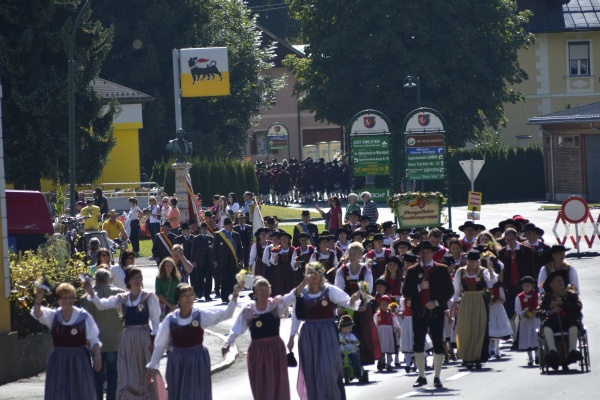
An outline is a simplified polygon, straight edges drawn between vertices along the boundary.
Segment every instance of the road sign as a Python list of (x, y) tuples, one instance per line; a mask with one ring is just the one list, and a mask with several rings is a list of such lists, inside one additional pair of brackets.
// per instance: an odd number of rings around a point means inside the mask
[(388, 164), (353, 164), (353, 171), (354, 175), (363, 176), (390, 175), (390, 168)]
[(585, 200), (580, 197), (576, 196), (571, 196), (562, 203), (561, 210), (564, 217), (568, 222), (577, 224), (583, 222), (587, 217), (589, 212), (589, 208), (588, 204)]
[(467, 203), (468, 210), (473, 211), (481, 211), (482, 198), (482, 194), (483, 193), (479, 192), (470, 191), (468, 195), (468, 205)]
[(444, 164), (443, 160), (413, 160), (411, 157), (407, 163), (408, 168), (412, 169), (417, 168), (443, 168)]
[(406, 148), (412, 148), (435, 147), (443, 147), (445, 143), (444, 142), (444, 134), (422, 134), (418, 135), (410, 134), (406, 136)]
[(441, 120), (437, 115), (432, 112), (426, 111), (422, 111), (414, 114), (409, 118), (406, 124), (405, 132), (410, 132), (414, 131), (418, 132), (445, 131), (443, 124)]
[(279, 123), (275, 123), (270, 126), (267, 131), (267, 135), (268, 151), (282, 149), (287, 149), (289, 144), (289, 132), (288, 128), (284, 125)]
[(470, 181), (474, 182), (476, 178), (481, 170), (486, 160), (476, 160), (470, 159), (472, 160), (468, 160), (458, 161)]
[(444, 152), (444, 147), (423, 147), (421, 148), (407, 148), (406, 150), (406, 154), (409, 155), (436, 155), (443, 154)]

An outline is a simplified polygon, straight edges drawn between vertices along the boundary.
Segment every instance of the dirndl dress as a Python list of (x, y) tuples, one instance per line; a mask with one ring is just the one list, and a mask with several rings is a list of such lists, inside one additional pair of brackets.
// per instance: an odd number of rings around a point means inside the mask
[(328, 293), (330, 288), (326, 288), (319, 297), (311, 298), (305, 295), (297, 300), (305, 303), (308, 315), (300, 332), (298, 344), (299, 352), (299, 366), (297, 388), (299, 396), (302, 400), (313, 400), (317, 399), (338, 400), (345, 398), (345, 393), (341, 375), (342, 361), (339, 351), (339, 339), (334, 319), (336, 304), (330, 300)]
[(166, 378), (170, 400), (185, 400), (189, 399), (202, 400), (212, 400), (211, 372), (210, 359), (207, 348), (203, 346), (204, 330), (201, 325), (201, 311), (193, 309), (190, 324), (182, 325), (177, 324), (179, 309), (168, 316), (163, 323), (169, 323), (171, 343), (173, 347), (167, 361)]
[(54, 348), (49, 358), (46, 369), (45, 392), (44, 399), (51, 400), (88, 399), (95, 400), (96, 396), (94, 375), (89, 352), (86, 346), (86, 333), (85, 324), (86, 318), (92, 318), (82, 309), (77, 320), (73, 325), (65, 325), (61, 312), (56, 312), (51, 330), (51, 335)]
[(377, 331), (380, 345), (381, 353), (396, 353), (396, 345), (394, 325), (393, 319), (394, 315), (390, 312), (377, 312), (374, 317), (375, 323), (377, 327)]

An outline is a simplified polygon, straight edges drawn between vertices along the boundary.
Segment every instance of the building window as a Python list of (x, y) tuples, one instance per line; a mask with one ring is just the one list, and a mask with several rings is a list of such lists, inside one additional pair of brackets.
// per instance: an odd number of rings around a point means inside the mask
[(570, 147), (571, 148), (575, 148), (579, 147), (579, 136), (558, 136), (557, 138), (558, 146), (564, 148)]
[(579, 41), (577, 42), (569, 42), (568, 46), (569, 48), (569, 76), (590, 76), (590, 53), (589, 55), (590, 41)]

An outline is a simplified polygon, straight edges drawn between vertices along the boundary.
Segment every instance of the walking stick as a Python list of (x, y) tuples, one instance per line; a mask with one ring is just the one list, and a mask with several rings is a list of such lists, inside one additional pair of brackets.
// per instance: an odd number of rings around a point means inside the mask
[[(561, 336), (562, 340), (563, 348), (565, 356), (567, 356), (568, 355), (565, 341), (564, 336), (564, 331), (563, 329), (561, 316), (559, 311), (557, 314), (559, 323), (559, 327), (561, 332)], [(562, 295), (559, 295), (555, 296), (555, 302), (556, 300), (556, 299), (560, 299), (562, 305)]]

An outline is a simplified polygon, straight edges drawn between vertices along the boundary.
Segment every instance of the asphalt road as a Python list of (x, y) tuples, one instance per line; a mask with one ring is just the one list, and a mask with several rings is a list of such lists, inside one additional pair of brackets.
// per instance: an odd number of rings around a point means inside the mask
[[(546, 400), (573, 398), (580, 400), (596, 399), (600, 390), (600, 378), (596, 362), (600, 359), (600, 318), (595, 311), (600, 309), (600, 277), (597, 258), (588, 256), (577, 258), (572, 250), (568, 260), (578, 271), (581, 286), (584, 320), (588, 332), (591, 357), (591, 371), (585, 374), (575, 370), (547, 375), (541, 375), (537, 367), (527, 367), (527, 354), (509, 350), (509, 345), (504, 344), (503, 360), (488, 362), (481, 371), (468, 371), (456, 363), (445, 365), (442, 374), (444, 389), (434, 390), (432, 386), (432, 373), (428, 373), (429, 386), (414, 391), (412, 385), (416, 378), (416, 373), (405, 374), (404, 370), (388, 373), (377, 373), (374, 367), (368, 367), (370, 380), (368, 384), (349, 384), (346, 389), (347, 399), (375, 398), (379, 400), (431, 396), (451, 396), (458, 399), (493, 399), (527, 397), (542, 398)], [(250, 342), (248, 332), (235, 341), (241, 354), (232, 367), (213, 376), (213, 398), (218, 400), (252, 399), (246, 368), (246, 352)], [(538, 211), (542, 203), (529, 203), (483, 205), (480, 222), (490, 228), (496, 225), (498, 221), (519, 213), (546, 230), (545, 240), (549, 244), (557, 243), (552, 233), (557, 211)], [(43, 399), (43, 374), (0, 387), (0, 399)], [(156, 267), (145, 260), (137, 260), (148, 265), (143, 268), (145, 286), (153, 290)], [(452, 226), (456, 229), (463, 222), (466, 215), (466, 207), (454, 207), (452, 211)], [(297, 377), (297, 368), (288, 368), (292, 399), (298, 399), (295, 388)], [(213, 331), (226, 334), (235, 320), (231, 319), (213, 327)], [(287, 342), (291, 320), (282, 320), (281, 337)], [(387, 207), (380, 205), (380, 222), (394, 218)], [(600, 252), (600, 240), (597, 235), (591, 249), (587, 249), (587, 244), (581, 248), (582, 252)], [(199, 303), (201, 307), (220, 307), (216, 301), (211, 303)], [(590, 235), (593, 231), (592, 226), (579, 226)], [(597, 219), (600, 211), (592, 209), (592, 216)], [(558, 232), (561, 237), (566, 228), (558, 227)], [(241, 300), (242, 305), (248, 299), (245, 295)], [(238, 307), (236, 315), (241, 311)]]

